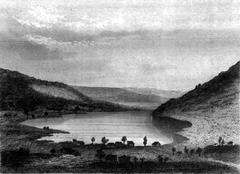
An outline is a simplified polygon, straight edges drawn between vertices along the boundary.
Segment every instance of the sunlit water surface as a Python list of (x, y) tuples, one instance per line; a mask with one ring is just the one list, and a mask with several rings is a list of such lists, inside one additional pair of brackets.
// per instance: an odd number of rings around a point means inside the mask
[(152, 144), (154, 141), (158, 141), (162, 144), (167, 144), (172, 142), (172, 137), (163, 133), (165, 131), (160, 128), (154, 126), (151, 116), (148, 112), (122, 112), (114, 113), (94, 112), (96, 113), (80, 114), (66, 115), (62, 117), (52, 118), (47, 118), (35, 119), (29, 120), (22, 122), (22, 124), (36, 127), (41, 128), (48, 126), (53, 129), (57, 129), (67, 131), (71, 134), (55, 134), (52, 136), (43, 137), (39, 140), (51, 140), (55, 142), (67, 141), (71, 141), (72, 139), (76, 139), (84, 141), (86, 143), (91, 143), (91, 138), (95, 137), (96, 143), (100, 143), (103, 136), (109, 139), (109, 142), (121, 141), (121, 136), (127, 136), (127, 139), (135, 142), (135, 145), (143, 145), (143, 137), (147, 135), (148, 144)]

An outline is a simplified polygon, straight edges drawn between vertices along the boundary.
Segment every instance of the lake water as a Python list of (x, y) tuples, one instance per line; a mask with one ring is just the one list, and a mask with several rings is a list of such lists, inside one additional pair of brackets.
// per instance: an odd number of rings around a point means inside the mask
[(148, 141), (148, 145), (155, 141), (158, 141), (162, 144), (167, 144), (173, 141), (172, 137), (164, 133), (164, 130), (154, 125), (151, 117), (148, 112), (124, 112), (110, 113), (96, 112), (94, 113), (82, 114), (66, 115), (62, 117), (52, 118), (45, 118), (28, 120), (23, 122), (21, 124), (42, 128), (45, 126), (49, 126), (50, 128), (62, 130), (70, 132), (70, 134), (54, 134), (53, 136), (43, 137), (39, 140), (51, 140), (56, 142), (67, 141), (71, 141), (73, 138), (84, 141), (86, 143), (91, 143), (91, 137), (95, 137), (96, 143), (100, 143), (103, 136), (109, 139), (109, 142), (121, 141), (121, 136), (127, 136), (127, 140), (133, 140), (135, 143), (135, 145), (143, 145), (143, 137), (147, 136)]

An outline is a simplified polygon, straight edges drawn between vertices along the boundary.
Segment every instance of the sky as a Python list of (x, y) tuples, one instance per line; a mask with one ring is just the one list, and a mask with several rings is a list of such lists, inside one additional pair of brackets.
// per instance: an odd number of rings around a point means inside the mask
[(44, 80), (59, 81), (73, 85), (121, 87), (144, 87), (171, 90), (181, 90), (185, 91), (193, 88), (196, 84), (206, 82), (219, 73), (226, 70), (240, 59), (240, 0), (234, 0), (115, 0), (29, 0), (0, 0), (0, 67), (21, 72)]

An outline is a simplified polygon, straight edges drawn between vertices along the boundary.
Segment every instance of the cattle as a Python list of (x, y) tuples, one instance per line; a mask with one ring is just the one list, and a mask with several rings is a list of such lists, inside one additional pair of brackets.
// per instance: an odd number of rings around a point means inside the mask
[(203, 150), (202, 148), (198, 147), (196, 151), (196, 152), (200, 157)]
[(79, 156), (82, 154), (76, 150), (75, 150), (72, 148), (66, 147), (64, 147), (60, 149), (60, 153), (73, 155), (75, 156)]
[(153, 142), (152, 145), (152, 146), (156, 147), (160, 147), (161, 146), (160, 142), (156, 141), (157, 142)]
[(143, 164), (145, 160), (145, 158), (140, 158), (141, 163)]
[(164, 159), (163, 158), (161, 155), (158, 155), (158, 162), (161, 163), (162, 163)]
[(100, 162), (102, 159), (103, 157), (104, 159), (105, 155), (105, 154), (102, 149), (98, 149), (96, 152), (96, 157), (99, 158)]
[(195, 149), (191, 149), (190, 152), (191, 156), (192, 155), (195, 153)]
[(131, 159), (131, 157), (129, 156), (124, 155), (119, 157), (118, 158), (119, 164), (126, 164), (130, 163)]
[(182, 155), (182, 151), (177, 151), (177, 155), (180, 155), (178, 156)]
[(166, 156), (163, 160), (164, 163), (168, 163), (166, 162), (170, 159), (167, 157)]
[(133, 147), (134, 147), (135, 143), (132, 141), (127, 141), (127, 145)]
[(49, 130), (49, 127), (48, 126), (44, 126), (43, 129), (44, 130)]
[(116, 147), (123, 147), (125, 145), (121, 142), (115, 142)]
[(113, 143), (109, 143), (108, 142), (107, 147), (112, 148), (116, 147), (115, 146), (115, 144)]
[(108, 156), (107, 154), (105, 158), (106, 162), (114, 163), (117, 163), (117, 155), (115, 155), (109, 154)]
[(77, 145), (82, 146), (86, 145), (85, 144), (84, 141), (77, 141)]
[(138, 160), (137, 156), (136, 158), (135, 156), (134, 159), (133, 159), (135, 164), (137, 164)]

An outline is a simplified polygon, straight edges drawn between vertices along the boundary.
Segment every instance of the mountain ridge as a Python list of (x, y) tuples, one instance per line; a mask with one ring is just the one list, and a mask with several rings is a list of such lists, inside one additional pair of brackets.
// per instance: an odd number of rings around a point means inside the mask
[[(167, 91), (154, 89), (155, 93), (151, 91), (153, 91), (153, 89), (138, 88), (127, 88), (107, 87), (98, 87), (78, 86), (72, 86), (80, 92), (96, 100), (102, 100), (120, 104), (129, 105), (130, 105), (147, 109), (154, 109), (160, 104), (167, 101), (170, 98), (179, 96), (183, 93), (177, 91), (173, 93), (172, 91)], [(159, 90), (159, 93), (155, 92)], [(163, 94), (161, 95), (158, 94)]]
[[(170, 106), (179, 105), (181, 106), (185, 104), (181, 101), (188, 101), (192, 98), (197, 97), (199, 102), (205, 102), (205, 100), (207, 100), (209, 96), (202, 96), (207, 93), (211, 95), (216, 95), (222, 92), (226, 91), (226, 89), (230, 86), (228, 85), (233, 85), (234, 89), (235, 90), (230, 92), (233, 96), (234, 94), (239, 95), (239, 74), (240, 62), (237, 62), (236, 64), (231, 67), (226, 71), (220, 72), (219, 74), (209, 81), (201, 85), (201, 84), (196, 85), (195, 89), (189, 91), (179, 98), (175, 99), (171, 99), (157, 108), (153, 113), (153, 115), (159, 114), (163, 114), (167, 107), (170, 108)], [(189, 110), (185, 108), (185, 111)], [(192, 103), (187, 103), (190, 104)]]

